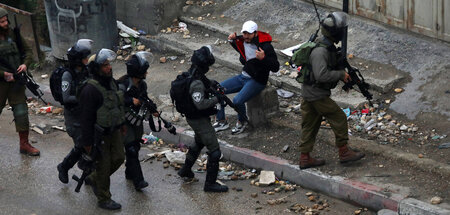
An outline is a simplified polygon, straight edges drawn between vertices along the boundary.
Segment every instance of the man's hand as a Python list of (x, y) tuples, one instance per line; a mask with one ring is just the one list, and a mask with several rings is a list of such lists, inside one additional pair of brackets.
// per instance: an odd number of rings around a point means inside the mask
[(345, 74), (343, 81), (346, 83), (347, 83), (352, 80), (350, 76), (346, 71)]
[(152, 114), (154, 117), (159, 117), (160, 115), (159, 111)]
[(238, 37), (237, 36), (236, 32), (233, 33), (228, 36), (228, 39), (229, 41), (234, 40)]
[(27, 71), (27, 66), (24, 64), (22, 64), (18, 67), (17, 72), (19, 73)]
[(136, 106), (140, 105), (142, 103), (138, 100), (140, 99), (133, 98), (133, 104)]
[(259, 60), (263, 60), (265, 56), (265, 54), (264, 50), (259, 47), (257, 51), (256, 49), (256, 58)]
[(7, 82), (11, 82), (15, 81), (13, 74), (14, 73), (4, 72), (4, 80)]

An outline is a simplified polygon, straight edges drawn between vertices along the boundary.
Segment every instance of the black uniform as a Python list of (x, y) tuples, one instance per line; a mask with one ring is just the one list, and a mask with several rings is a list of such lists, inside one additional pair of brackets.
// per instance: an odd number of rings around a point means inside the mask
[[(124, 141), (126, 160), (125, 167), (126, 165), (125, 174), (126, 178), (132, 180), (136, 189), (139, 190), (149, 185), (144, 179), (139, 159), (139, 151), (141, 147), (141, 140), (144, 130), (142, 121), (139, 123), (133, 123), (127, 120), (126, 123), (127, 131), (124, 137)], [(133, 98), (138, 99), (139, 95), (147, 97), (147, 85), (144, 80), (139, 81), (138, 86), (134, 86), (131, 76), (125, 75), (119, 79), (119, 89), (123, 91), (124, 93), (125, 113), (133, 115), (136, 113), (138, 113), (142, 105), (137, 105), (137, 106), (133, 104)]]
[(81, 88), (87, 80), (88, 76), (87, 70), (84, 67), (81, 72), (76, 69), (69, 69), (63, 73), (62, 78), (61, 89), (64, 106), (64, 116), (66, 128), (68, 135), (73, 139), (74, 143), (74, 147), (64, 159), (58, 166), (59, 176), (60, 180), (64, 183), (68, 183), (68, 177), (67, 173), (69, 169), (71, 169), (80, 158), (82, 154), (83, 150), (81, 143), (81, 126), (80, 122), (81, 112), (81, 108), (79, 102), (79, 95)]

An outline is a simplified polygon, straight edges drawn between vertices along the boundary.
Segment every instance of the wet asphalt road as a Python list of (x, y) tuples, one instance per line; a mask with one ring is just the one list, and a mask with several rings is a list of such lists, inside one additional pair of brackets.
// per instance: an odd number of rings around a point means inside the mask
[[(41, 157), (29, 157), (19, 153), (18, 137), (15, 131), (14, 124), (11, 124), (12, 112), (5, 109), (0, 117), (0, 214), (108, 214), (112, 213), (123, 214), (285, 214), (288, 207), (295, 203), (312, 206), (314, 202), (309, 202), (305, 194), (309, 190), (299, 189), (289, 198), (287, 203), (271, 206), (267, 204), (267, 200), (280, 198), (290, 194), (282, 192), (271, 195), (265, 195), (260, 192), (265, 189), (272, 189), (276, 187), (261, 188), (250, 185), (249, 180), (235, 181), (224, 181), (231, 188), (243, 188), (242, 193), (234, 190), (224, 194), (214, 194), (202, 192), (205, 174), (197, 172), (196, 176), (201, 181), (190, 184), (186, 184), (176, 175), (176, 171), (171, 167), (167, 169), (163, 169), (163, 163), (155, 160), (142, 163), (145, 178), (151, 185), (142, 192), (135, 191), (132, 183), (126, 180), (124, 176), (124, 165), (113, 175), (111, 184), (113, 199), (122, 204), (122, 209), (113, 213), (96, 207), (96, 198), (89, 186), (83, 186), (79, 194), (74, 192), (76, 184), (72, 179), (68, 184), (63, 184), (58, 180), (56, 166), (71, 148), (73, 144), (65, 132), (53, 131), (45, 135), (40, 135), (31, 131), (31, 139), (38, 142), (33, 145), (41, 150)], [(320, 194), (320, 199), (327, 199), (330, 205), (329, 211), (321, 211), (321, 214), (353, 214), (358, 207)], [(62, 120), (42, 115), (31, 115), (31, 122), (39, 123), (44, 122), (62, 125)], [(68, 173), (80, 175), (81, 171), (75, 168)], [(150, 151), (144, 147), (141, 151), (141, 157)], [(252, 198), (250, 193), (258, 193), (258, 198)]]

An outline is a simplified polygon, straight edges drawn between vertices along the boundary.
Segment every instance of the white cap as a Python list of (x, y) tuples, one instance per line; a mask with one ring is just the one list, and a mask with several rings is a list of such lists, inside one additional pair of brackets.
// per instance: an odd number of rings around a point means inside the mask
[(241, 32), (242, 33), (244, 32), (253, 33), (258, 30), (258, 27), (256, 23), (252, 21), (247, 21), (243, 24)]

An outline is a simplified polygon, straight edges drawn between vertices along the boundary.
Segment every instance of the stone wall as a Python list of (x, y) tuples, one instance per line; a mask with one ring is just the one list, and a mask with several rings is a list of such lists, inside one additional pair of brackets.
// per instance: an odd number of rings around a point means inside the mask
[(164, 27), (171, 25), (173, 20), (182, 14), (182, 8), (186, 2), (183, 0), (132, 0), (134, 1), (126, 0), (116, 0), (116, 6), (117, 20), (121, 21), (130, 27), (135, 27), (148, 33), (153, 35), (160, 31)]

